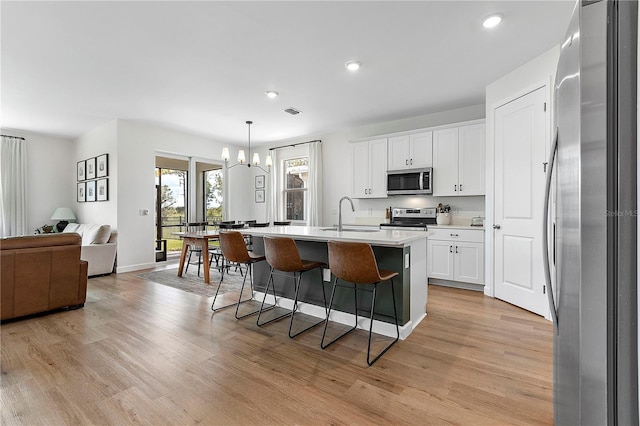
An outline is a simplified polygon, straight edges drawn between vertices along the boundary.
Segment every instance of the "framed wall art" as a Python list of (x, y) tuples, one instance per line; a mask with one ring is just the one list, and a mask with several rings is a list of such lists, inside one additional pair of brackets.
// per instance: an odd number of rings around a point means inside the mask
[(255, 202), (258, 203), (264, 203), (265, 201), (265, 191), (263, 190), (256, 190), (255, 193)]
[(86, 201), (88, 202), (92, 202), (96, 201), (96, 181), (94, 180), (95, 181), (90, 181), (86, 182), (86, 190), (85, 188), (86, 196)]
[(85, 202), (86, 200), (85, 187), (85, 182), (81, 182), (77, 184), (77, 202)]
[(259, 175), (255, 177), (255, 188), (257, 189), (264, 188), (265, 186), (265, 176), (263, 175)]
[(104, 178), (106, 179), (100, 179), (96, 181), (96, 197), (97, 201), (108, 201), (108, 179)]
[(99, 177), (104, 177), (108, 176), (108, 154), (104, 154), (97, 157), (96, 158), (96, 177), (101, 178)]
[(87, 159), (86, 162), (86, 167), (85, 171), (86, 179), (94, 179), (96, 176), (96, 159), (94, 156), (93, 158)]
[(77, 181), (84, 181), (86, 178), (85, 171), (86, 163), (84, 159), (83, 161), (81, 161), (77, 162)]

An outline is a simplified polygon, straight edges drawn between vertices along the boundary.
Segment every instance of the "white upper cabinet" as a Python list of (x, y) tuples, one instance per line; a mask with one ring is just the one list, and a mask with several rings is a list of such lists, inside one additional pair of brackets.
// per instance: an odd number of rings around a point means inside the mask
[(458, 127), (434, 131), (433, 141), (433, 196), (443, 196), (458, 195), (457, 189), (458, 181)]
[(433, 131), (433, 196), (460, 196), (485, 195), (485, 123), (470, 125)]
[(417, 168), (431, 167), (433, 160), (432, 154), (433, 132), (429, 131), (418, 133), (398, 136), (389, 138), (388, 143), (388, 161), (387, 170), (399, 170)]
[(353, 147), (353, 181), (352, 196), (355, 198), (380, 198), (387, 197), (386, 190), (387, 145), (387, 138), (356, 143)]
[(459, 170), (458, 174), (459, 178), (459, 195), (485, 195), (485, 181), (486, 159), (485, 149), (486, 145), (485, 141), (486, 135), (484, 123), (474, 125), (464, 126), (459, 128)]

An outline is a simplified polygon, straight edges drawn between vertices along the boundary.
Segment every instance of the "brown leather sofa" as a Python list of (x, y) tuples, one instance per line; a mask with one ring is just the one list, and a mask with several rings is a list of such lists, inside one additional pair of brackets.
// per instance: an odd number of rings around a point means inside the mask
[(88, 262), (80, 260), (81, 244), (81, 236), (74, 233), (1, 238), (0, 243), (0, 319), (4, 320), (61, 308), (78, 308), (83, 307), (86, 299)]

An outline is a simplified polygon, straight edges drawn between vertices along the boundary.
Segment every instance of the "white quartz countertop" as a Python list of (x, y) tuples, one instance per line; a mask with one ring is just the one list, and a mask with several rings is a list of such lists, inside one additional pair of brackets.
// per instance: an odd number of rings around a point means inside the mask
[(416, 241), (427, 238), (427, 231), (383, 230), (367, 231), (354, 227), (344, 226), (344, 230), (339, 232), (331, 227), (284, 226), (273, 226), (271, 227), (242, 229), (243, 233), (255, 236), (285, 236), (295, 239), (311, 241), (321, 241), (325, 242), (331, 240), (341, 241), (364, 242), (368, 243), (374, 246), (404, 246)]

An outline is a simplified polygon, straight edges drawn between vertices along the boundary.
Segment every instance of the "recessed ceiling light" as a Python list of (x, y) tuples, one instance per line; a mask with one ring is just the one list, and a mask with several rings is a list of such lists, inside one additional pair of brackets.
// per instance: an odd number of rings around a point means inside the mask
[(272, 99), (277, 97), (280, 94), (276, 91), (266, 91), (265, 93), (268, 97)]
[(361, 63), (357, 61), (350, 61), (345, 64), (345, 66), (346, 68), (351, 71), (355, 71), (359, 69), (361, 65)]
[(503, 15), (499, 14), (494, 14), (485, 18), (483, 22), (483, 27), (488, 28), (492, 28), (496, 26), (502, 21), (503, 17)]

